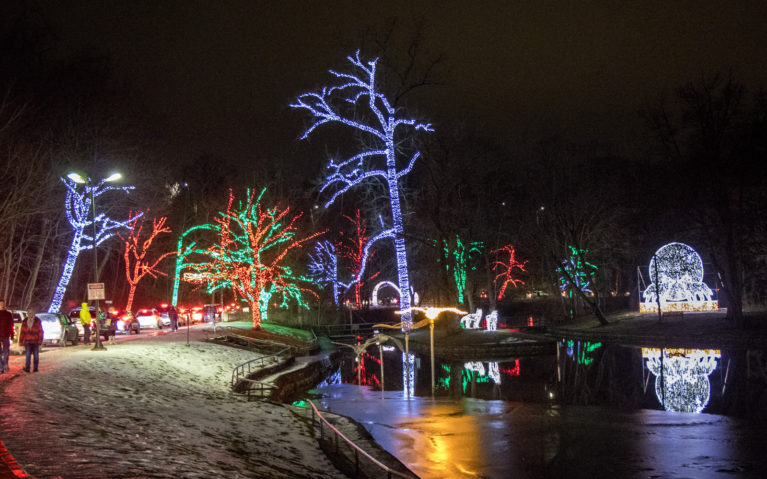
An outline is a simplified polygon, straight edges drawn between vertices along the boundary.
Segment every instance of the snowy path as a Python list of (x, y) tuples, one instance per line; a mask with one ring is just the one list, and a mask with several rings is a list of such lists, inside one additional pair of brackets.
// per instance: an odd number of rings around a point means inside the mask
[[(41, 356), (40, 373), (23, 375), (0, 386), (0, 437), (21, 466), (33, 476), (70, 478), (109, 477), (207, 478), (212, 477), (338, 477), (339, 473), (320, 450), (307, 425), (288, 408), (261, 402), (243, 402), (229, 392), (232, 367), (255, 357), (252, 352), (196, 341), (187, 346), (185, 333), (179, 332), (162, 336), (133, 338), (108, 347), (106, 352), (93, 352), (84, 346), (62, 349), (50, 349)], [(198, 338), (205, 336), (199, 329), (193, 333)]]

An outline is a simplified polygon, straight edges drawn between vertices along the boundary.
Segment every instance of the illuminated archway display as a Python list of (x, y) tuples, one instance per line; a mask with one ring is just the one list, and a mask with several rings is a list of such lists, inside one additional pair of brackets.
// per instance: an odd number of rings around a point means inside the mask
[(717, 359), (721, 359), (721, 350), (709, 349), (686, 349), (678, 348), (672, 349), (642, 348), (642, 355), (646, 363), (646, 367), (656, 376), (654, 390), (659, 401), (667, 411), (701, 413), (709, 402), (711, 389), (709, 375), (717, 368)]
[[(399, 297), (399, 301), (401, 305), (403, 300), (401, 296), (401, 292), (399, 287), (391, 281), (380, 281), (374, 288), (371, 297), (371, 306), (375, 307), (379, 306), (378, 299), (378, 292), (381, 287), (385, 286), (389, 286), (396, 290)], [(412, 292), (412, 304), (417, 305), (419, 304), (420, 300), (418, 293)], [(409, 313), (410, 308), (407, 308)]]
[(703, 281), (704, 272), (701, 257), (694, 249), (683, 243), (673, 242), (659, 248), (651, 260), (649, 267), (649, 272), (651, 283), (643, 293), (644, 301), (640, 303), (640, 312), (646, 313), (657, 312), (659, 303), (662, 312), (709, 311), (717, 310), (719, 306), (717, 300), (712, 299), (713, 292)]

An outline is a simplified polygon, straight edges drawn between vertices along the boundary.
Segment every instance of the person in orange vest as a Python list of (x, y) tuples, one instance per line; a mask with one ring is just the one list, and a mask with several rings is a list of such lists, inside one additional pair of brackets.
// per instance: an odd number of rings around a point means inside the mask
[(90, 344), (91, 326), (92, 318), (88, 306), (88, 302), (83, 302), (82, 307), (80, 313), (80, 320), (84, 330), (84, 344)]
[(30, 361), (33, 356), (33, 372), (38, 372), (39, 360), (39, 350), (43, 340), (43, 330), (41, 320), (35, 316), (37, 311), (30, 309), (26, 320), (22, 322), (19, 343), (25, 347), (25, 366), (23, 369), (26, 373), (30, 372)]

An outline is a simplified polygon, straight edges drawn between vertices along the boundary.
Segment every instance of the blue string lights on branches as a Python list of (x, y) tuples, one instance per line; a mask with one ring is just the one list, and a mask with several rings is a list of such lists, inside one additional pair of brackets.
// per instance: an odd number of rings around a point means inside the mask
[[(131, 217), (124, 221), (117, 221), (110, 218), (103, 213), (97, 214), (93, 218), (91, 210), (93, 200), (106, 192), (113, 190), (119, 190), (127, 193), (135, 187), (127, 186), (118, 187), (106, 185), (107, 178), (103, 179), (94, 185), (84, 184), (82, 190), (78, 190), (78, 183), (69, 178), (60, 178), (67, 188), (65, 204), (66, 215), (74, 233), (62, 273), (48, 309), (49, 313), (58, 313), (76, 262), (80, 252), (94, 248), (115, 235), (120, 228), (129, 228), (129, 223), (139, 217), (141, 213)], [(95, 235), (91, 233), (95, 222)]]
[[(399, 287), (401, 291), (410, 291), (409, 277), (400, 199), (399, 180), (410, 172), (421, 152), (414, 153), (404, 168), (398, 170), (395, 134), (400, 130), (407, 129), (411, 131), (433, 131), (430, 124), (398, 117), (397, 112), (384, 94), (378, 91), (376, 81), (377, 58), (370, 61), (363, 61), (358, 50), (354, 56), (346, 57), (352, 66), (353, 73), (346, 73), (330, 70), (331, 75), (339, 81), (336, 85), (322, 88), (319, 92), (301, 94), (290, 107), (307, 110), (312, 116), (313, 120), (300, 139), (305, 139), (319, 126), (330, 123), (340, 123), (368, 136), (373, 142), (371, 148), (340, 160), (330, 159), (327, 166), (328, 174), (320, 191), (334, 191), (324, 206), (329, 207), (340, 196), (352, 188), (370, 179), (379, 178), (387, 184), (392, 216), (392, 225), (371, 238), (365, 249), (366, 256), (375, 241), (385, 238), (394, 239)], [(341, 107), (350, 105), (356, 109), (364, 109), (370, 114), (367, 118), (358, 111), (341, 112)], [(401, 302), (402, 311), (408, 310), (411, 302), (409, 295), (404, 293)], [(413, 322), (408, 312), (403, 317), (404, 328)], [(356, 277), (358, 281), (364, 272), (364, 266)]]
[(336, 307), (339, 303), (339, 287), (341, 284), (338, 278), (338, 258), (335, 246), (329, 240), (324, 240), (315, 244), (315, 254), (309, 254), (310, 261), (309, 268), (309, 275), (318, 285), (331, 285), (333, 292), (333, 300)]

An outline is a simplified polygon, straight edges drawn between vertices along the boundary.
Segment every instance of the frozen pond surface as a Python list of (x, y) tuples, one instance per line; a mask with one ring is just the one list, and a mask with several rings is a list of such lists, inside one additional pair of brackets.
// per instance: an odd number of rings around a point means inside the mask
[(767, 467), (763, 427), (740, 419), (708, 414), (678, 413), (655, 410), (618, 410), (595, 406), (588, 407), (466, 398), (458, 399), (405, 398), (400, 390), (383, 393), (354, 385), (336, 384), (320, 387), (312, 392), (321, 395), (317, 406), (332, 412), (349, 416), (362, 423), (379, 443), (422, 478), (468, 477), (508, 478), (563, 477), (695, 477), (763, 477)]

